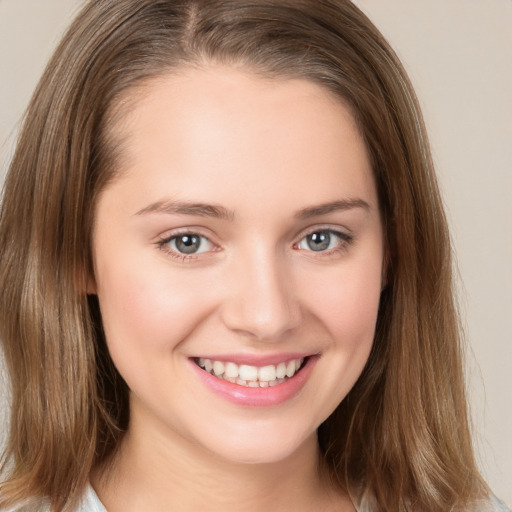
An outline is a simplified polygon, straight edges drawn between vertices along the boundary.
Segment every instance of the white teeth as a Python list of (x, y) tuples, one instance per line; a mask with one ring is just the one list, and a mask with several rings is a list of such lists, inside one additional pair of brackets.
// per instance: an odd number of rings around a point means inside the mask
[(274, 386), (283, 383), (289, 378), (293, 377), (303, 363), (304, 359), (296, 359), (274, 365), (269, 365), (260, 367), (249, 365), (237, 365), (236, 363), (204, 358), (198, 358), (197, 363), (198, 365), (217, 377), (242, 386), (251, 387), (263, 387)]
[(276, 367), (273, 365), (270, 365), (259, 368), (258, 373), (258, 375), (260, 382), (264, 381), (268, 382), (272, 381), (276, 379)]
[(239, 377), (239, 366), (232, 362), (227, 362), (225, 365), (225, 373), (226, 377), (232, 378), (236, 378), (235, 379)]
[(295, 374), (296, 368), (295, 361), (293, 360), (291, 361), (289, 361), (286, 367), (286, 376), (289, 377), (293, 376)]
[(223, 362), (219, 361), (214, 361), (213, 364), (213, 371), (216, 376), (221, 376), (225, 371), (225, 366)]
[(286, 371), (287, 367), (286, 363), (279, 363), (276, 368), (276, 377), (279, 379), (283, 379), (286, 375)]
[(258, 380), (258, 368), (254, 366), (244, 365), (240, 365), (239, 370), (240, 379), (241, 378), (250, 381), (254, 381)]

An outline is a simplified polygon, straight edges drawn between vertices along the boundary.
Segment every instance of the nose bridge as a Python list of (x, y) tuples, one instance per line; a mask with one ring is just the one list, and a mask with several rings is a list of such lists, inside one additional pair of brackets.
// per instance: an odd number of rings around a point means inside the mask
[(248, 251), (234, 262), (229, 277), (229, 292), (223, 310), (224, 322), (231, 329), (259, 339), (269, 341), (278, 339), (285, 333), (294, 328), (299, 324), (301, 317), (299, 302), (293, 291), (293, 285), (291, 281), (290, 268), (276, 250), (271, 248), (264, 248), (260, 246), (259, 250)]

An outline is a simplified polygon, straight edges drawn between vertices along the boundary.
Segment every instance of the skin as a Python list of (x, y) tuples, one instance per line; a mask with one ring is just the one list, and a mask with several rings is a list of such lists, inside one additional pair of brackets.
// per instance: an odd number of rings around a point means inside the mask
[[(349, 392), (363, 369), (372, 346), (382, 284), (383, 236), (376, 189), (367, 152), (349, 109), (321, 87), (304, 80), (267, 80), (245, 70), (215, 67), (187, 70), (154, 80), (132, 95), (131, 108), (112, 132), (122, 143), (121, 175), (103, 191), (98, 201), (93, 242), (95, 274), (88, 291), (98, 295), (109, 351), (130, 389), (131, 425), (106, 480), (98, 469), (91, 481), (109, 512), (144, 510), (176, 511), (223, 510), (354, 510), (348, 499), (329, 487), (319, 471), (316, 430)], [(244, 406), (217, 395), (199, 379), (191, 357), (218, 355), (269, 356), (296, 353), (315, 355), (316, 361), (303, 387), (288, 401), (269, 407)], [(183, 257), (171, 237), (186, 232), (204, 236), (199, 253)], [(327, 229), (342, 233), (341, 238), (332, 234), (329, 249), (314, 252), (305, 236)], [(222, 209), (222, 216), (211, 216), (212, 209), (175, 212), (175, 202), (205, 203)], [(312, 209), (317, 206), (348, 200), (348, 208)]]

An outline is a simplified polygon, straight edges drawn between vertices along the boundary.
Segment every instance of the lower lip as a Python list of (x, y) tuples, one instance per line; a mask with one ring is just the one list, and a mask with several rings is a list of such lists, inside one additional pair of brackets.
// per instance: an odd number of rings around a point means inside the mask
[(310, 356), (302, 368), (293, 377), (289, 378), (283, 383), (272, 386), (261, 388), (248, 387), (232, 383), (216, 377), (203, 370), (192, 360), (190, 361), (195, 371), (206, 387), (216, 394), (238, 405), (256, 407), (268, 407), (281, 404), (291, 399), (300, 392), (309, 377), (314, 366), (319, 357), (315, 356)]

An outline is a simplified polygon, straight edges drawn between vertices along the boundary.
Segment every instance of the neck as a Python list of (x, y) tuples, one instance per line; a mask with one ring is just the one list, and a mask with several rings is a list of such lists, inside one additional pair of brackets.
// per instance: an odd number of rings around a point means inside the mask
[(176, 511), (184, 512), (202, 510), (213, 512), (229, 510), (259, 511), (267, 509), (277, 512), (293, 510), (298, 511), (353, 511), (351, 503), (321, 479), (320, 456), (316, 435), (312, 434), (299, 449), (284, 459), (271, 463), (249, 464), (229, 461), (178, 435), (150, 427), (149, 433), (147, 422), (140, 423), (132, 417), (129, 429), (112, 463), (107, 467), (98, 469), (91, 477), (91, 481), (108, 512), (145, 510)]

